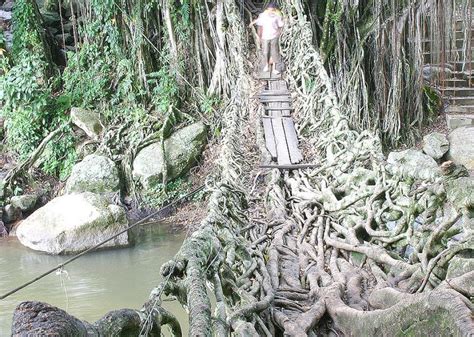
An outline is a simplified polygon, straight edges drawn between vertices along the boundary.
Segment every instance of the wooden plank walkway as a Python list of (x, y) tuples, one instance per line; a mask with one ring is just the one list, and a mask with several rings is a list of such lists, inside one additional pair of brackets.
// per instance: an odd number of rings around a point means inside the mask
[(291, 105), (291, 93), (288, 89), (287, 83), (281, 78), (281, 75), (273, 76), (269, 73), (263, 73), (257, 78), (267, 82), (266, 87), (262, 92), (255, 96), (264, 105), (265, 115), (261, 117), (264, 130), (266, 146), (273, 159), (279, 164), (274, 167), (284, 167), (291, 168), (302, 161), (303, 157), (299, 148), (299, 144), (294, 122), (291, 113), (293, 109)]
[(271, 155), (273, 159), (277, 159), (277, 152), (275, 139), (272, 124), (271, 119), (267, 118), (264, 117), (262, 121), (263, 121), (264, 131), (265, 136), (266, 146)]

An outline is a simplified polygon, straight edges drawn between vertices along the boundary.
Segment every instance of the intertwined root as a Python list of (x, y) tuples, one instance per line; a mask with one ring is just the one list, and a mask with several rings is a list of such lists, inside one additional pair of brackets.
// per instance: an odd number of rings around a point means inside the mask
[[(175, 336), (180, 334), (175, 321), (162, 319), (169, 316), (159, 306), (164, 295), (173, 296), (189, 311), (190, 334), (195, 335), (289, 336), (341, 335), (371, 336), (414, 335), (468, 335), (474, 332), (471, 315), (473, 290), (469, 281), (473, 273), (445, 281), (446, 267), (453, 256), (473, 249), (473, 235), (458, 224), (463, 210), (447, 205), (444, 187), (450, 175), (420, 179), (417, 172), (388, 172), (378, 137), (367, 131), (359, 133), (350, 129), (318, 54), (311, 42), (311, 29), (304, 17), (300, 0), (291, 0), (284, 6), (289, 23), (282, 40), (284, 56), (288, 65), (287, 78), (295, 99), (296, 114), (303, 145), (308, 150), (306, 160), (318, 163), (318, 168), (304, 171), (257, 173), (252, 168), (259, 162), (248, 162), (248, 144), (256, 143), (265, 151), (260, 139), (244, 127), (256, 116), (249, 112), (248, 72), (244, 64), (245, 41), (229, 38), (242, 33), (236, 7), (226, 2), (222, 7), (234, 24), (228, 26), (225, 37), (227, 50), (233, 53), (220, 55), (230, 73), (232, 97), (222, 115), (223, 141), (218, 182), (210, 184), (211, 194), (208, 215), (198, 230), (187, 239), (174, 259), (162, 267), (161, 272), (165, 280), (152, 293), (141, 315), (144, 334), (156, 332), (158, 326), (172, 324)], [(456, 232), (461, 234), (458, 242), (447, 242)]]
[[(420, 179), (412, 172), (388, 172), (378, 136), (366, 131), (361, 133), (351, 130), (340, 108), (328, 76), (318, 55), (311, 42), (311, 30), (303, 15), (301, 3), (295, 0), (286, 5), (290, 25), (283, 37), (283, 50), (288, 66), (288, 79), (295, 98), (296, 115), (308, 152), (307, 159), (321, 163), (317, 169), (287, 173), (272, 172), (258, 197), (246, 195), (242, 188), (250, 180), (241, 168), (245, 167), (240, 146), (228, 147), (224, 152), (223, 183), (217, 186), (210, 204), (210, 213), (200, 230), (187, 240), (177, 257), (162, 269), (163, 275), (171, 280), (165, 287), (166, 294), (173, 294), (189, 308), (192, 333), (226, 335), (231, 331), (238, 335), (275, 335), (281, 333), (294, 336), (335, 333), (349, 335), (395, 335), (401, 333), (444, 335), (453, 333), (460, 336), (474, 331), (471, 315), (471, 302), (465, 297), (474, 295), (461, 279), (443, 282), (446, 267), (452, 257), (473, 247), (472, 233), (464, 232), (460, 242), (445, 246), (452, 233), (448, 232), (461, 217), (459, 209), (445, 207), (444, 183), (450, 176)], [(249, 198), (261, 200), (252, 207), (264, 207), (266, 212), (265, 222), (244, 213)], [(229, 125), (226, 145), (237, 144), (240, 131), (236, 123)], [(205, 285), (206, 277), (218, 303), (213, 316)], [(457, 290), (455, 284), (465, 285)]]

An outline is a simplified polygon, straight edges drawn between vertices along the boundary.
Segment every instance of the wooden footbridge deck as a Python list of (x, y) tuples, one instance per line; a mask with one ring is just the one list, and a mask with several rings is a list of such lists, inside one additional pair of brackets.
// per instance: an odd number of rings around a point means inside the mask
[(266, 146), (274, 161), (276, 161), (280, 167), (290, 167), (301, 162), (303, 157), (298, 146), (298, 139), (293, 118), (292, 119), (291, 113), (293, 109), (291, 103), (291, 94), (286, 83), (281, 77), (281, 75), (273, 75), (266, 73), (258, 79), (266, 82), (265, 88), (256, 96), (264, 106), (265, 111), (262, 120), (265, 136)]

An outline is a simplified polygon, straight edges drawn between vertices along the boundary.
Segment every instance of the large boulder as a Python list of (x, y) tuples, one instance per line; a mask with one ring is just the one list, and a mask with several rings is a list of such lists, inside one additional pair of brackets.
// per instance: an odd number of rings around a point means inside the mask
[(86, 133), (89, 137), (93, 139), (97, 139), (101, 133), (103, 129), (102, 123), (101, 122), (99, 113), (93, 111), (80, 108), (71, 108), (71, 116), (72, 122)]
[(387, 168), (390, 173), (404, 177), (408, 177), (420, 179), (433, 179), (440, 175), (441, 171), (436, 162), (433, 158), (419, 151), (411, 149), (390, 153), (387, 160), (388, 165)]
[(435, 159), (439, 159), (443, 157), (447, 153), (449, 149), (449, 142), (445, 134), (435, 132), (427, 135), (423, 139), (423, 149), (424, 153)]
[[(15, 309), (13, 316), (11, 336), (73, 336), (77, 337), (82, 336), (139, 336), (142, 327), (141, 322), (141, 317), (138, 311), (130, 309), (124, 309), (112, 311), (108, 313), (99, 320), (93, 324), (78, 319), (63, 310), (43, 302), (30, 301), (20, 303)], [(181, 335), (180, 330), (176, 329), (174, 335)], [(156, 335), (157, 329), (151, 331), (151, 335)]]
[(11, 334), (14, 336), (91, 336), (94, 330), (92, 325), (84, 321), (80, 321), (63, 310), (45, 303), (32, 301), (30, 302), (23, 302), (16, 307), (13, 316), (12, 329)]
[[(63, 254), (80, 252), (92, 247), (127, 228), (128, 224), (125, 212), (121, 207), (110, 204), (105, 197), (91, 193), (65, 195), (54, 199), (46, 205), (35, 212), (18, 226), (16, 234), (22, 244), (32, 249), (53, 254)], [(103, 245), (101, 248), (127, 246), (129, 242), (128, 233), (125, 233)]]
[(448, 153), (448, 158), (458, 164), (462, 164), (469, 170), (474, 170), (474, 127), (461, 127), (454, 130), (450, 133), (448, 137), (450, 144), (450, 149)]
[(105, 193), (118, 191), (120, 187), (120, 183), (119, 172), (114, 162), (110, 159), (106, 157), (93, 154), (85, 157), (82, 161), (74, 166), (70, 176), (66, 184), (66, 193), (83, 192)]
[[(185, 174), (192, 166), (202, 152), (206, 142), (206, 126), (199, 122), (186, 127), (176, 132), (169, 138), (165, 142), (165, 150), (167, 158), (168, 168), (168, 179), (175, 179)], [(145, 188), (152, 188), (162, 182), (163, 172), (165, 167), (163, 161), (163, 155), (160, 142), (151, 145), (140, 151), (133, 164), (133, 174), (134, 178), (140, 181)]]

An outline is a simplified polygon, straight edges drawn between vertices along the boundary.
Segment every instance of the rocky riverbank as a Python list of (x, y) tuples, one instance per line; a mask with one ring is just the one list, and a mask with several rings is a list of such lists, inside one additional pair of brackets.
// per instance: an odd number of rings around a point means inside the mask
[[(16, 235), (25, 246), (51, 254), (70, 253), (82, 251), (115, 234), (127, 227), (129, 223), (125, 215), (130, 209), (123, 201), (123, 169), (105, 154), (91, 152), (75, 165), (67, 181), (55, 187), (33, 189), (30, 193), (20, 194), (6, 199), (2, 197), (3, 206), (1, 210), (0, 235)], [(387, 161), (389, 171), (408, 177), (424, 179), (435, 179), (443, 174), (443, 170), (458, 170), (458, 175), (467, 177), (474, 168), (474, 156), (470, 142), (474, 137), (474, 127), (460, 127), (447, 134), (436, 132), (425, 135), (420, 150), (411, 149), (389, 153)], [(206, 141), (206, 127), (201, 123), (195, 123), (177, 130), (169, 136), (163, 144), (159, 141), (150, 144), (140, 150), (129, 168), (135, 181), (146, 191), (152, 194), (161, 183), (165, 168), (169, 180), (176, 179), (186, 174), (203, 152)], [(100, 113), (74, 108), (71, 112), (72, 120), (77, 130), (79, 145), (102, 138), (103, 128)], [(118, 247), (128, 245), (131, 241), (127, 235), (110, 243), (107, 247)], [(12, 165), (6, 161), (1, 174), (2, 181)], [(167, 163), (165, 166), (163, 149), (165, 149)]]
[[(52, 254), (72, 253), (84, 250), (126, 228), (130, 222), (136, 219), (136, 214), (143, 214), (137, 209), (143, 206), (136, 202), (132, 203), (134, 196), (128, 195), (127, 179), (133, 179), (142, 194), (152, 196), (163, 190), (162, 183), (182, 179), (197, 162), (202, 155), (207, 141), (207, 128), (203, 123), (185, 124), (170, 129), (163, 142), (158, 137), (135, 152), (133, 160), (124, 167), (122, 161), (97, 145), (104, 142), (106, 130), (101, 111), (72, 107), (69, 112), (73, 127), (76, 149), (79, 159), (72, 169), (70, 176), (64, 182), (44, 175), (40, 168), (44, 162), (44, 155), (40, 156), (27, 166), (28, 174), (20, 179), (9, 179), (8, 175), (20, 162), (15, 162), (15, 157), (8, 154), (5, 137), (8, 132), (8, 126), (0, 116), (0, 232), (0, 236), (17, 236), (21, 243), (30, 248)], [(60, 59), (65, 58), (68, 51), (76, 51), (78, 12), (73, 2), (61, 7), (57, 4), (44, 4), (40, 6), (41, 18), (54, 57), (57, 65), (61, 65)], [(12, 15), (13, 1), (0, 2), (0, 23), (4, 31), (6, 49), (11, 49)], [(109, 243), (107, 247), (119, 247), (128, 245), (133, 241), (127, 234)]]
[[(71, 174), (63, 186), (49, 202), (45, 203), (39, 191), (32, 193), (2, 199), (2, 235), (16, 235), (22, 244), (33, 249), (53, 254), (76, 253), (87, 249), (123, 230), (129, 225), (125, 211), (131, 209), (119, 200), (123, 200), (123, 172), (117, 164), (107, 156), (96, 153), (92, 153), (86, 156), (73, 167)], [(138, 153), (130, 168), (133, 172), (134, 177), (144, 192), (153, 193), (162, 182), (163, 175), (166, 169), (169, 181), (182, 177), (197, 163), (197, 159), (202, 155), (207, 138), (206, 126), (201, 123), (195, 123), (177, 130), (164, 143), (166, 162), (161, 142), (152, 143)], [(92, 139), (101, 137), (100, 118), (99, 114), (90, 111), (72, 114), (73, 123)], [(131, 239), (125, 234), (103, 246), (108, 248), (125, 246), (131, 243)], [(92, 123), (91, 115), (96, 117), (96, 123)]]

